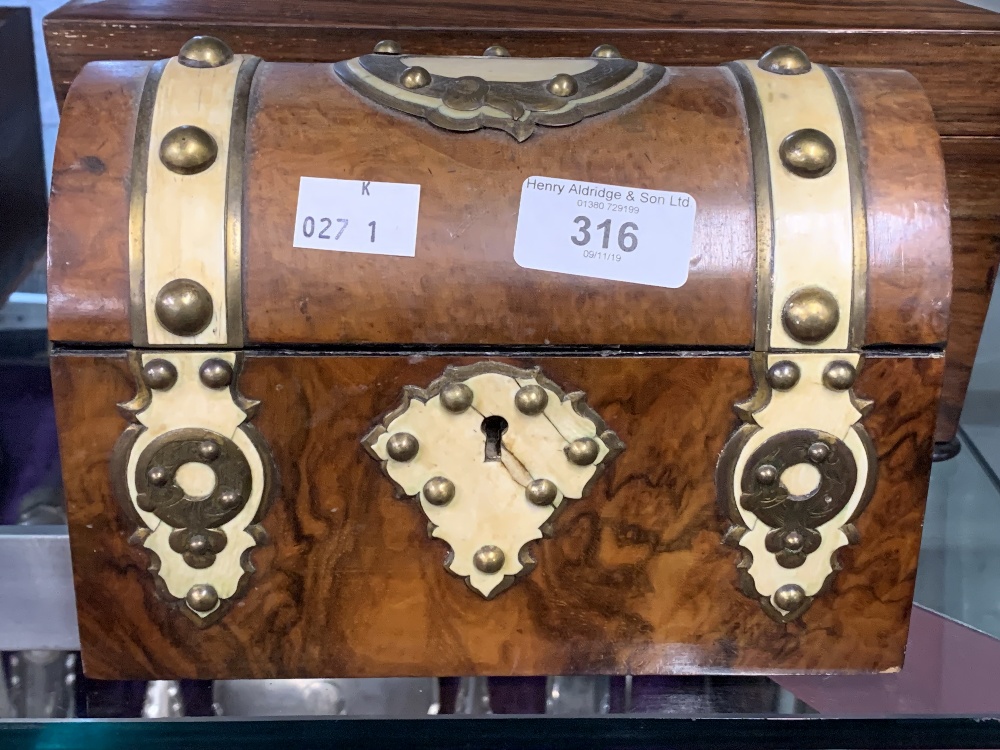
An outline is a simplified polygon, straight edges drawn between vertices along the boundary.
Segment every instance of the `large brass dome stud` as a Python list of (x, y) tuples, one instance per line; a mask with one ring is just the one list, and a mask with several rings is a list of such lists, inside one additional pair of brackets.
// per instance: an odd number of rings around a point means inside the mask
[(806, 55), (800, 48), (790, 45), (779, 45), (768, 50), (759, 60), (758, 67), (769, 72), (781, 75), (796, 75), (808, 72), (811, 68), (811, 63)]
[(819, 287), (812, 286), (802, 288), (792, 293), (783, 306), (782, 315), (783, 326), (790, 336), (800, 342), (810, 344), (820, 343), (831, 335), (839, 323), (839, 308), (836, 300), (831, 293)]
[(610, 44), (601, 44), (592, 51), (591, 56), (597, 58), (602, 58), (606, 59), (613, 58), (621, 58), (621, 54), (615, 46)]
[(480, 571), (487, 574), (493, 574), (499, 572), (502, 568), (505, 562), (505, 556), (502, 550), (498, 547), (491, 545), (486, 545), (481, 548), (475, 553), (473, 562), (476, 568)]
[(836, 149), (832, 140), (824, 133), (818, 130), (809, 128), (796, 131), (787, 136), (779, 146), (779, 155), (783, 165), (792, 173), (802, 178), (816, 178), (829, 174), (836, 162)]
[(219, 599), (216, 591), (213, 586), (206, 584), (196, 584), (190, 588), (185, 598), (186, 602), (190, 608), (197, 612), (204, 613), (212, 611), (219, 604)]
[(546, 85), (546, 89), (552, 94), (559, 97), (569, 97), (577, 93), (579, 87), (575, 78), (569, 74), (561, 73), (554, 76)]
[(183, 278), (171, 281), (164, 285), (157, 295), (154, 308), (156, 316), (162, 326), (171, 333), (180, 336), (194, 336), (205, 330), (212, 320), (213, 314), (213, 303), (210, 293), (199, 283), (190, 279)]
[(487, 57), (512, 57), (506, 47), (499, 45), (492, 45), (484, 51), (483, 55)]
[(412, 66), (405, 71), (400, 77), (400, 82), (403, 87), (410, 90), (419, 89), (428, 86), (431, 82), (431, 75), (425, 68), (418, 66)]
[(397, 42), (392, 40), (382, 40), (376, 44), (373, 51), (377, 54), (398, 55), (402, 53), (401, 45)]
[(214, 36), (195, 36), (182, 46), (178, 55), (178, 61), (186, 67), (199, 68), (214, 68), (224, 66), (233, 60), (233, 53), (226, 43)]
[(159, 154), (161, 162), (172, 172), (184, 175), (193, 175), (207, 170), (216, 160), (218, 153), (218, 147), (214, 138), (206, 131), (196, 126), (184, 125), (170, 130), (164, 137), (160, 145)]

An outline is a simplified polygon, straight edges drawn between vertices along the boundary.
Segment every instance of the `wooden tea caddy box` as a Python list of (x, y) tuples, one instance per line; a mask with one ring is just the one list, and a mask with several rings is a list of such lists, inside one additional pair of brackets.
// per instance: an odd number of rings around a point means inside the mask
[(721, 67), (668, 67), (626, 59), (610, 44), (580, 58), (512, 58), (499, 46), (473, 57), (404, 55), (393, 42), (339, 63), (275, 64), (233, 52), (216, 37), (195, 37), (168, 61), (94, 63), (81, 71), (63, 108), (53, 181), (49, 267), (52, 362), (85, 669), (97, 678), (360, 676), (898, 669), (906, 640), (941, 379), (952, 278), (945, 174), (931, 109), (917, 81), (906, 72), (820, 67), (792, 46)]
[(805, 50), (812, 60), (828, 65), (909, 70), (919, 81), (931, 102), (942, 139), (952, 216), (954, 281), (945, 375), (936, 432), (935, 459), (951, 457), (958, 451), (957, 428), (1000, 257), (997, 240), (1000, 235), (1000, 138), (1000, 99), (995, 84), (1000, 78), (1000, 14), (956, 0), (920, 0), (902, 5), (881, 0), (862, 4), (831, 1), (804, 3), (781, 0), (709, 0), (699, 3), (585, 0), (568, 5), (554, 0), (532, 0), (514, 5), (470, 4), (447, 6), (390, 1), (376, 4), (323, 0), (287, 0), (265, 3), (206, 0), (135, 4), (126, 0), (73, 0), (46, 18), (45, 29), (54, 85), (60, 100), (86, 61), (113, 59), (155, 59), (176, 49), (196, 33), (223, 37), (238, 51), (276, 62), (341, 60), (370, 52), (377, 42), (390, 37), (408, 52), (479, 55), (487, 46), (500, 44), (517, 56), (585, 56), (600, 43), (612, 42), (628, 57), (668, 65), (717, 65), (741, 58), (757, 58), (774, 45), (793, 44)]

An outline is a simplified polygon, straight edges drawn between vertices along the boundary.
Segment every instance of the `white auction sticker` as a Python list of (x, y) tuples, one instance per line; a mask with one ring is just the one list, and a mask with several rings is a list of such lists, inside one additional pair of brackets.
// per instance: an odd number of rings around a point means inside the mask
[(298, 248), (415, 257), (420, 191), (420, 185), (414, 184), (302, 177), (300, 181), (293, 245)]
[(523, 182), (514, 249), (514, 260), (524, 268), (671, 288), (682, 286), (687, 279), (692, 251), (696, 200), (686, 193), (644, 189), (537, 176), (531, 176)]

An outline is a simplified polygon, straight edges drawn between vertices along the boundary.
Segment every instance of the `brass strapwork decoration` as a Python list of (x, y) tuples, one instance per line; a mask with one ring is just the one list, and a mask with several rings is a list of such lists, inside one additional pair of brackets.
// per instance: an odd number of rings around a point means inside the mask
[[(838, 569), (837, 550), (860, 539), (853, 522), (864, 509), (873, 491), (878, 466), (873, 444), (859, 420), (872, 404), (858, 399), (847, 388), (833, 390), (826, 384), (828, 372), (857, 371), (861, 355), (835, 355), (811, 352), (793, 355), (802, 378), (783, 390), (773, 388), (771, 373), (789, 362), (774, 355), (755, 354), (753, 367), (758, 389), (752, 399), (735, 407), (745, 425), (729, 440), (719, 461), (717, 478), (720, 506), (732, 524), (723, 539), (744, 553), (738, 566), (742, 591), (760, 602), (769, 615), (782, 623), (801, 617), (815, 598), (829, 587)], [(804, 427), (788, 429), (788, 423), (800, 422)], [(836, 357), (850, 358), (855, 364)]]
[(624, 445), (586, 403), (584, 393), (566, 393), (539, 372), (488, 361), (465, 367), (450, 367), (426, 389), (407, 385), (400, 406), (380, 419), (377, 427), (362, 439), (367, 451), (376, 458), (402, 495), (415, 497), (429, 521), (430, 535), (450, 545), (444, 566), (485, 598), (494, 597), (536, 566), (528, 544), (552, 533), (551, 521), (567, 499), (582, 498)]
[(513, 58), (505, 48), (495, 45), (487, 49), (482, 57), (458, 57), (403, 55), (395, 42), (379, 42), (374, 53), (335, 64), (335, 70), (345, 82), (367, 98), (398, 111), (425, 118), (438, 127), (464, 132), (493, 127), (507, 132), (521, 142), (531, 135), (537, 125), (556, 126), (570, 125), (592, 115), (606, 112), (634, 101), (652, 89), (665, 74), (662, 66), (623, 59), (612, 45), (600, 45), (589, 58)]
[(785, 624), (802, 616), (818, 596), (830, 588), (839, 569), (838, 550), (860, 540), (854, 524), (873, 494), (878, 472), (873, 444), (861, 422), (871, 405), (853, 393), (862, 360), (867, 270), (866, 219), (858, 174), (858, 143), (849, 101), (834, 71), (812, 64), (801, 49), (783, 44), (768, 51), (759, 61), (741, 61), (730, 66), (743, 93), (753, 151), (758, 235), (755, 350), (751, 364), (755, 388), (749, 400), (734, 406), (743, 424), (728, 440), (717, 465), (718, 500), (729, 525), (723, 540), (740, 550), (739, 587), (777, 621)]
[(215, 621), (245, 586), (253, 571), (248, 552), (267, 538), (259, 522), (266, 510), (273, 470), (268, 447), (249, 423), (258, 403), (241, 397), (234, 386), (241, 354), (192, 352), (131, 353), (130, 362), (136, 375), (137, 397), (121, 407), (134, 421), (117, 442), (112, 459), (112, 479), (119, 501), (135, 528), (130, 543), (144, 547), (150, 554), (150, 571), (155, 574), (158, 594), (175, 604), (199, 625)]

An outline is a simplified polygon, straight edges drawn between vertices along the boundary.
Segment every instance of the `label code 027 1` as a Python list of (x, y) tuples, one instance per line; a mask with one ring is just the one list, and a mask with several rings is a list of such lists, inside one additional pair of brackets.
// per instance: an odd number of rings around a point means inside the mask
[[(303, 218), (302, 233), (306, 238), (314, 238), (326, 240), (340, 240), (350, 223), (349, 219), (343, 218), (332, 219), (325, 217), (316, 218), (312, 216), (307, 216)], [(370, 221), (367, 225), (370, 230), (368, 241), (373, 244), (376, 240), (376, 221)], [(338, 226), (334, 227), (335, 222)]]

